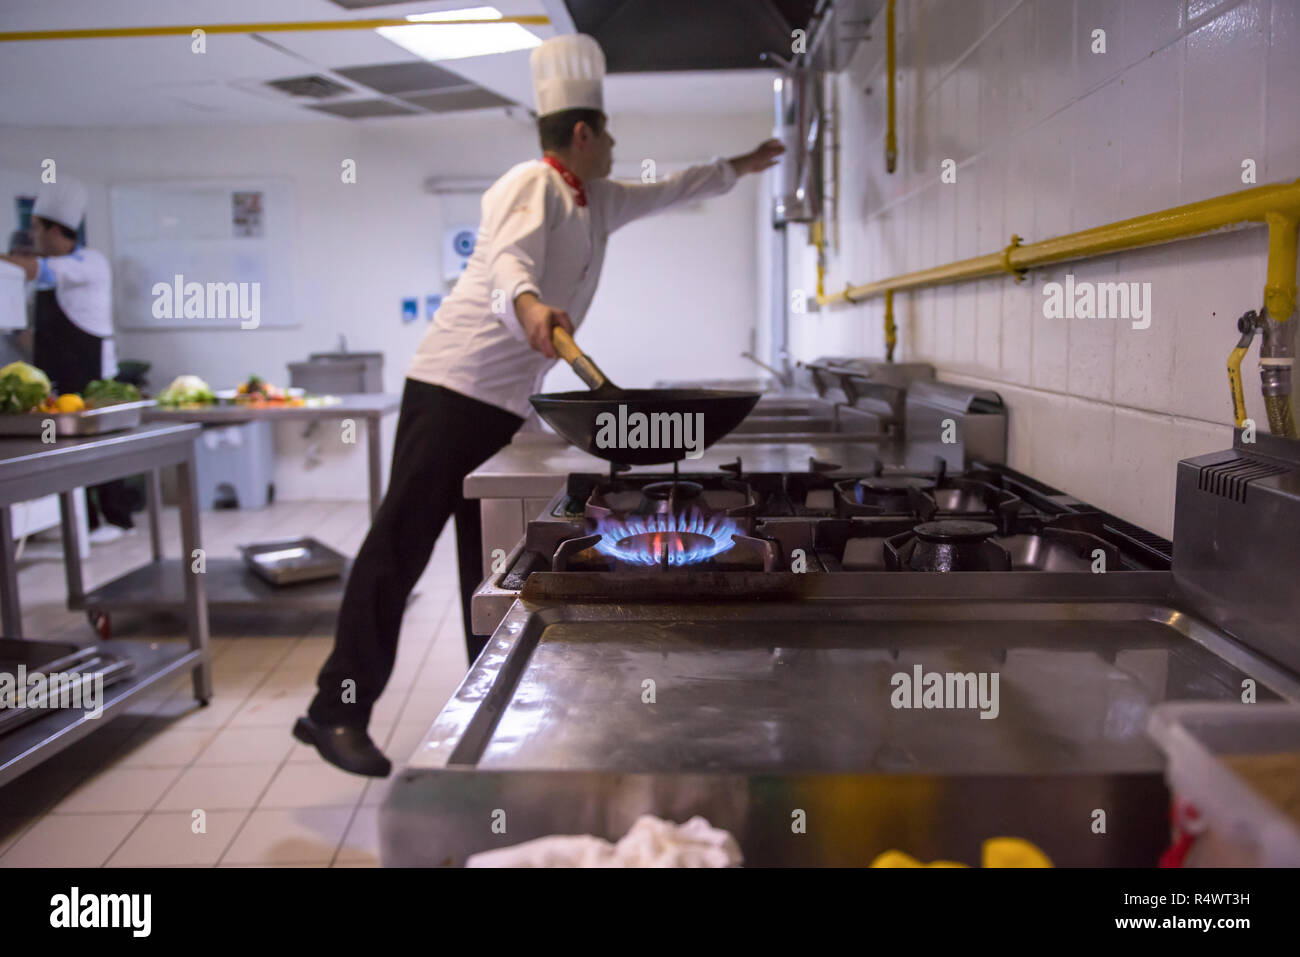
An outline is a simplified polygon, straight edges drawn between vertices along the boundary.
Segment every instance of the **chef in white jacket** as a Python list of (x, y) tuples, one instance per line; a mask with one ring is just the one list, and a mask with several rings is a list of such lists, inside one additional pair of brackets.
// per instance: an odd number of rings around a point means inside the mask
[(542, 157), (515, 165), (484, 193), (477, 243), (467, 267), (439, 309), (409, 368), (398, 424), (389, 487), (347, 581), (333, 651), (318, 677), (318, 693), (293, 733), (335, 765), (356, 773), (386, 777), (391, 765), (366, 734), (371, 709), (391, 675), (404, 606), (449, 516), (456, 519), (463, 623), (471, 663), (483, 646), (469, 631), (469, 600), (481, 572), (481, 537), (477, 501), (462, 498), (463, 478), (508, 443), (530, 412), (529, 400), (556, 359), (550, 333), (557, 324), (572, 332), (583, 320), (596, 290), (609, 234), (630, 222), (681, 202), (726, 193), (740, 176), (769, 168), (783, 148), (771, 140), (745, 155), (712, 161), (652, 183), (610, 181), (613, 140), (603, 110), (604, 56), (591, 36), (566, 35), (544, 42), (531, 55)]
[[(64, 178), (40, 187), (32, 211), (31, 234), (35, 255), (16, 254), (0, 257), (23, 269), (26, 278), (35, 284), (33, 364), (47, 374), (58, 393), (81, 393), (90, 381), (117, 375), (112, 323), (111, 268), (102, 253), (79, 244), (78, 233), (87, 208), (88, 190), (77, 181)], [(91, 540), (97, 543), (113, 540), (132, 527), (130, 493), (123, 482), (117, 481), (95, 486), (90, 501)]]

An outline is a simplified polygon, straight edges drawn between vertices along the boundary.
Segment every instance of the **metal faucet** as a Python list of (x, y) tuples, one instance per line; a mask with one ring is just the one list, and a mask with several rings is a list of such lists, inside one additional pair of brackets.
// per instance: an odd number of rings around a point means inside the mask
[(343, 334), (339, 334), (339, 342), (338, 349), (339, 353), (344, 354), (347, 352), (347, 347), (346, 336)]
[(742, 358), (746, 359), (753, 362), (774, 375), (781, 386), (785, 389), (789, 389), (793, 384), (793, 371), (782, 372), (762, 361), (750, 351), (745, 351), (740, 354)]

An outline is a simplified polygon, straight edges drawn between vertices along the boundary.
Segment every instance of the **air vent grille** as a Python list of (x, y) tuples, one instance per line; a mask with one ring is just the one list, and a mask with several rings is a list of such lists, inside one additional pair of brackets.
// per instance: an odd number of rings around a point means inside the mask
[(324, 76), (318, 74), (268, 81), (267, 85), (295, 97), (318, 99), (326, 99), (351, 92), (348, 87)]
[(1128, 547), (1122, 549), (1139, 554), (1148, 562), (1158, 567), (1168, 568), (1172, 560), (1172, 543), (1165, 539), (1107, 513), (1103, 513), (1103, 527), (1128, 539)]
[(1286, 469), (1264, 462), (1239, 456), (1225, 462), (1203, 467), (1198, 475), (1198, 489), (1207, 493), (1242, 503), (1246, 503), (1248, 486), (1255, 481), (1283, 473)]

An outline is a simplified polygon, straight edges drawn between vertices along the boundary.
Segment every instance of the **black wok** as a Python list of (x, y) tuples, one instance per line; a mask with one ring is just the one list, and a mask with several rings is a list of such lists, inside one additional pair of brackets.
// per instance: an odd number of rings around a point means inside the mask
[(645, 389), (623, 390), (614, 385), (580, 349), (566, 331), (557, 326), (551, 333), (557, 351), (592, 389), (585, 391), (533, 395), (529, 400), (540, 416), (571, 444), (602, 459), (626, 465), (649, 465), (683, 460), (713, 445), (739, 425), (759, 400), (759, 393), (697, 389)]

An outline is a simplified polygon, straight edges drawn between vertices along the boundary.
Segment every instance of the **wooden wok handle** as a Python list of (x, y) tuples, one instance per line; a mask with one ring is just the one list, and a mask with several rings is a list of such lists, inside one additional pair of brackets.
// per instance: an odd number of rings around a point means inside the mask
[(557, 352), (565, 361), (572, 363), (582, 358), (583, 354), (570, 333), (557, 323), (552, 329), (552, 342)]
[(594, 362), (578, 346), (570, 333), (559, 325), (552, 327), (552, 342), (558, 354), (569, 363), (575, 372), (590, 389), (595, 390), (615, 388), (614, 386)]

